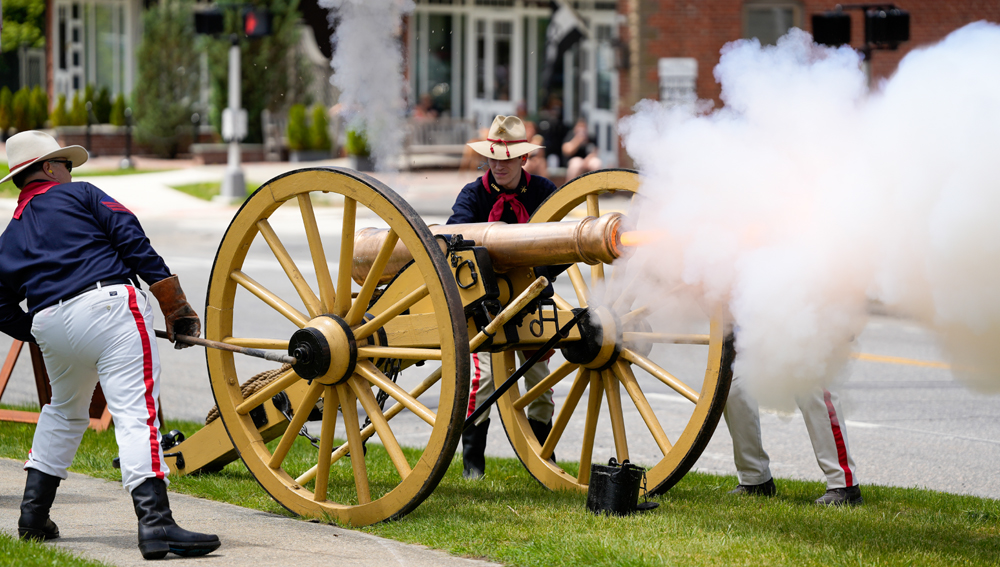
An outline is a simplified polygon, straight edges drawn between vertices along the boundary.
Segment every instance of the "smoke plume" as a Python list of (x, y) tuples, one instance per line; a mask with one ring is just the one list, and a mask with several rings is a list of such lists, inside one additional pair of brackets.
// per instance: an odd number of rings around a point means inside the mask
[(330, 82), (341, 91), (340, 101), (348, 120), (348, 128), (365, 132), (378, 170), (389, 170), (395, 168), (395, 159), (401, 154), (404, 134), (405, 99), (404, 101), (402, 48), (398, 36), (402, 13), (411, 12), (414, 6), (411, 0), (318, 0), (321, 6), (331, 10), (332, 17), (337, 21), (336, 29), (331, 39), (335, 50), (330, 64), (335, 70)]
[(910, 51), (893, 76), (869, 91), (859, 55), (851, 49), (818, 46), (806, 32), (794, 29), (772, 47), (747, 39), (725, 45), (716, 73), (725, 106), (714, 110), (708, 104), (668, 109), (653, 101), (644, 101), (620, 124), (625, 146), (644, 176), (642, 193), (652, 197), (639, 218), (639, 228), (667, 229), (667, 238), (637, 255), (655, 259), (644, 263), (646, 276), (659, 286), (681, 284), (705, 301), (727, 303), (735, 324), (738, 353), (734, 371), (748, 380), (762, 404), (789, 409), (793, 395), (833, 381), (845, 366), (854, 338), (865, 328), (869, 303), (875, 301), (938, 330), (957, 376), (980, 390), (1000, 390), (1000, 250), (1000, 65), (1000, 26), (979, 21), (954, 32), (938, 44)]

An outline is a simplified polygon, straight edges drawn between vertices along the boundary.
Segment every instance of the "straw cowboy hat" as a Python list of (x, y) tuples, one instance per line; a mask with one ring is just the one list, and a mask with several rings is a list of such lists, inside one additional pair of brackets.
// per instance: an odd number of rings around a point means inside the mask
[(17, 133), (6, 141), (6, 148), (10, 172), (0, 183), (5, 182), (33, 164), (56, 158), (64, 158), (70, 160), (74, 168), (86, 162), (90, 158), (87, 150), (77, 145), (61, 147), (51, 135), (35, 130)]
[(494, 120), (485, 141), (473, 142), (467, 144), (479, 154), (485, 157), (500, 160), (512, 159), (526, 154), (543, 146), (531, 143), (526, 138), (526, 130), (521, 120), (515, 116), (506, 116), (498, 115)]

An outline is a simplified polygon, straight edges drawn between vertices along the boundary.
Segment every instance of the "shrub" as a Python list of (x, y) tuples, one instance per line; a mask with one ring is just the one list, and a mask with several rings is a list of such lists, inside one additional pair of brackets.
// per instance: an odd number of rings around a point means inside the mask
[(305, 106), (301, 104), (296, 104), (291, 106), (288, 117), (287, 136), (289, 149), (293, 151), (302, 151), (307, 149), (309, 143), (307, 126), (306, 121), (306, 113)]
[(30, 98), (30, 91), (26, 88), (21, 88), (13, 96), (12, 110), (13, 124), (16, 130), (20, 132), (32, 129), (32, 122)]
[(0, 89), (0, 132), (6, 132), (13, 124), (12, 106), (13, 98), (13, 94), (7, 85)]
[(370, 151), (364, 131), (360, 131), (352, 129), (346, 132), (346, 136), (345, 149), (348, 154), (357, 156), (366, 157), (370, 155)]
[(120, 92), (116, 97), (112, 105), (109, 117), (110, 123), (116, 126), (126, 126), (125, 109), (126, 108), (125, 101), (125, 96)]
[(328, 151), (332, 148), (331, 140), (329, 136), (326, 108), (322, 105), (315, 105), (312, 110), (311, 121), (309, 128), (309, 136), (310, 148), (316, 150)]
[(74, 125), (78, 126), (87, 124), (87, 114), (84, 100), (80, 91), (75, 91), (70, 107), (68, 125)]
[[(187, 139), (190, 131), (191, 103), (198, 98), (198, 57), (191, 0), (161, 0), (150, 4), (143, 17), (145, 31), (137, 55), (139, 74), (136, 84), (141, 85), (134, 93), (133, 107), (136, 141), (148, 147), (157, 155), (163, 157), (175, 157), (180, 150), (181, 139)], [(248, 70), (243, 75), (253, 75)]]
[(30, 96), (30, 105), (32, 118), (33, 128), (44, 128), (49, 118), (49, 99), (46, 93), (39, 86), (35, 86), (31, 91)]
[(96, 118), (96, 122), (102, 124), (110, 123), (110, 117), (112, 106), (110, 93), (107, 87), (102, 87), (99, 92), (93, 106), (93, 110)]
[(54, 109), (51, 115), (51, 122), (53, 127), (57, 127), (64, 126), (69, 124), (69, 115), (67, 111), (67, 103), (65, 94), (60, 94)]

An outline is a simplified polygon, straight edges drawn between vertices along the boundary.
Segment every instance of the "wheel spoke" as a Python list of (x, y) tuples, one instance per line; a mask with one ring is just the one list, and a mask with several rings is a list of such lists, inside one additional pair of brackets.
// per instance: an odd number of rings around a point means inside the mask
[(298, 202), (313, 263), (317, 278), (320, 296), (320, 301), (323, 307), (323, 312), (329, 312), (334, 304), (335, 292), (322, 241), (320, 235), (311, 198), (307, 192), (297, 196)]
[(603, 394), (600, 373), (588, 370), (584, 372), (589, 380), (589, 396), (586, 416), (578, 477), (578, 482), (582, 485), (589, 485), (590, 473), (590, 466), (592, 462), (593, 450)]
[(351, 273), (353, 266), (353, 256), (357, 202), (353, 199), (345, 196), (340, 254), (338, 269), (338, 278), (336, 296), (334, 304), (334, 314), (343, 317), (348, 311), (351, 301)]
[(307, 420), (312, 408), (318, 400), (323, 389), (323, 384), (314, 381), (307, 391), (302, 401), (297, 408), (290, 423), (283, 434), (279, 443), (272, 455), (268, 465), (271, 469), (278, 469), (287, 455), (293, 443), (297, 438), (300, 430)]
[[(416, 387), (410, 392), (410, 396), (415, 398), (420, 396), (441, 379), (442, 374), (442, 370), (438, 368)], [(406, 407), (397, 402), (384, 413), (386, 421), (390, 421)], [(315, 466), (296, 479), (296, 482), (302, 485), (308, 482), (314, 478), (318, 468)], [(348, 453), (348, 445), (344, 444), (332, 453), (331, 462), (336, 462)], [(368, 425), (361, 432), (361, 437), (362, 441), (366, 440), (372, 436), (375, 432), (374, 425)]]
[(626, 325), (634, 319), (641, 317), (644, 317), (650, 314), (651, 310), (649, 306), (647, 305), (641, 307), (624, 314), (620, 317), (620, 321), (622, 325)]
[[(595, 193), (591, 193), (586, 196), (587, 215), (596, 218), (600, 217), (599, 195)], [(591, 266), (591, 283), (592, 287), (596, 287), (599, 282), (604, 282), (604, 265), (599, 263)]]
[(309, 318), (293, 307), (240, 270), (234, 270), (230, 275), (231, 278), (265, 303), (294, 323), (300, 328), (304, 327), (308, 324)]
[[(636, 289), (640, 284), (640, 277), (635, 277), (629, 281), (612, 305), (612, 310), (616, 313), (622, 313), (630, 308), (635, 299)], [(625, 266), (616, 266), (613, 276), (613, 280), (617, 276), (620, 269), (623, 273)]]
[(563, 362), (559, 367), (513, 403), (513, 408), (518, 411), (522, 410), (530, 403), (543, 394), (568, 375), (574, 370), (578, 368), (578, 365), (570, 362)]
[(311, 289), (285, 247), (269, 223), (267, 219), (260, 219), (257, 224), (258, 229), (298, 294), (312, 318), (324, 313), (319, 299)]
[(238, 415), (246, 415), (253, 409), (270, 399), (279, 392), (283, 391), (301, 379), (291, 368), (264, 387), (256, 392), (246, 399), (235, 408)]
[(324, 407), (321, 429), (320, 441), (318, 453), (317, 474), (314, 495), (314, 501), (322, 502), (328, 499), (328, 486), (331, 461), (331, 455), (335, 432), (339, 404), (339, 398), (334, 387), (327, 384), (324, 388)]
[(612, 428), (613, 435), (618, 462), (624, 462), (629, 456), (627, 441), (621, 402), (619, 382), (611, 372), (605, 371), (602, 374), (602, 379), (607, 399)]
[(359, 341), (366, 338), (382, 327), (390, 320), (411, 307), (429, 294), (429, 290), (426, 284), (421, 286), (401, 299), (384, 311), (380, 313), (363, 325), (354, 330), (355, 340)]
[(348, 384), (361, 403), (392, 462), (399, 474), (401, 480), (405, 480), (412, 471), (393, 433), (372, 392), (369, 383), (361, 379), (353, 377), (348, 380)]
[(549, 459), (552, 455), (581, 398), (583, 393), (586, 389), (589, 381), (587, 375), (589, 370), (580, 370), (577, 375), (571, 387), (566, 399), (553, 423), (552, 429), (543, 445), (539, 455), (544, 460)]
[(589, 291), (585, 282), (578, 264), (574, 264), (569, 267), (567, 271), (577, 296), (580, 307), (584, 308), (588, 307)]
[(675, 377), (647, 358), (625, 347), (621, 353), (622, 358), (638, 366), (658, 379), (666, 385), (692, 402), (697, 404), (699, 400), (699, 394)]
[(442, 360), (442, 353), (440, 349), (411, 348), (397, 347), (379, 347), (360, 347), (357, 349), (359, 358), (377, 359), (392, 358), (410, 360)]
[(652, 343), (688, 344), (695, 345), (708, 345), (710, 341), (710, 334), (689, 334), (667, 333), (641, 332), (623, 332), (623, 343), (637, 343), (635, 342)]
[(351, 461), (359, 505), (371, 502), (370, 490), (363, 445), (360, 435), (359, 421), (355, 397), (350, 388), (345, 383), (336, 386), (341, 403), (341, 409), (343, 414), (346, 432), (347, 444), (351, 454)]
[(437, 416), (434, 413), (395, 383), (390, 380), (368, 360), (358, 362), (356, 369), (358, 373), (367, 380), (384, 391), (427, 423), (433, 427)]
[(349, 326), (356, 326), (362, 319), (370, 301), (398, 240), (398, 236), (394, 230), (390, 229), (387, 234), (382, 246), (373, 263), (353, 305), (345, 318)]
[(289, 342), (287, 339), (242, 338), (232, 337), (228, 337), (222, 340), (223, 343), (246, 348), (252, 348), (268, 350), (280, 350), (287, 351)]
[(629, 366), (619, 359), (611, 369), (624, 386), (661, 451), (666, 456), (670, 450), (672, 445), (647, 400)]
[(567, 311), (571, 311), (575, 307), (573, 305), (556, 293), (554, 293), (552, 298), (558, 309)]

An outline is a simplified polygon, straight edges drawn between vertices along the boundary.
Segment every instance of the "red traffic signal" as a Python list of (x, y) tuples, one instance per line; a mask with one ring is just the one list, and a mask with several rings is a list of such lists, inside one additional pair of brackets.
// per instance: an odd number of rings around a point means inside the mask
[(243, 16), (243, 31), (246, 37), (262, 37), (270, 34), (271, 30), (271, 15), (268, 10), (260, 8), (251, 8), (244, 11)]

